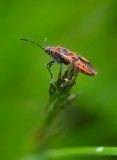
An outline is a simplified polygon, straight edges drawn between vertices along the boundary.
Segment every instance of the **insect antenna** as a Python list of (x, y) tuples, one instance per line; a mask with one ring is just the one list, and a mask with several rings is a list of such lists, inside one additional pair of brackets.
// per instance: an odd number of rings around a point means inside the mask
[(45, 37), (45, 47), (47, 47), (47, 37)]
[(30, 40), (24, 39), (20, 39), (18, 40), (22, 40), (30, 42), (38, 46), (44, 50), (45, 50), (44, 47), (43, 47), (40, 45)]

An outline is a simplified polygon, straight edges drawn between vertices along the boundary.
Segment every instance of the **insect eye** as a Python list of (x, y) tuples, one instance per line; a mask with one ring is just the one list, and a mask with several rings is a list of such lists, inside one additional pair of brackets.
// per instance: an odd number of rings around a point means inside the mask
[(45, 52), (49, 54), (50, 52), (50, 50), (49, 49), (45, 49)]

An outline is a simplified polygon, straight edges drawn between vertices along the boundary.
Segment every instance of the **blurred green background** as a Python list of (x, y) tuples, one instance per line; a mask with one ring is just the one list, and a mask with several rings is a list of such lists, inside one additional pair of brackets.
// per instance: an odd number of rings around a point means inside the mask
[[(35, 153), (34, 134), (40, 123), (44, 108), (48, 101), (48, 91), (50, 79), (50, 76), (45, 66), (47, 62), (51, 60), (49, 56), (45, 54), (39, 47), (27, 42), (19, 41), (18, 38), (24, 38), (32, 40), (43, 46), (44, 44), (44, 38), (47, 37), (47, 45), (63, 45), (90, 60), (99, 73), (94, 77), (87, 76), (83, 74), (80, 74), (77, 79), (77, 83), (73, 88), (72, 93), (81, 92), (81, 94), (73, 104), (66, 109), (62, 111), (55, 121), (55, 125), (54, 129), (61, 128), (61, 132), (55, 134), (46, 148), (56, 148), (82, 146), (117, 146), (117, 65), (117, 5), (116, 0), (58, 0), (60, 1), (46, 0), (42, 1), (38, 0), (22, 0), (18, 1), (12, 0), (7, 0), (3, 1), (0, 1), (0, 48), (0, 66), (1, 70), (0, 75), (0, 138), (0, 160), (12, 160)], [(52, 71), (56, 77), (60, 66), (56, 64), (52, 67)], [(112, 158), (104, 158), (108, 160)]]

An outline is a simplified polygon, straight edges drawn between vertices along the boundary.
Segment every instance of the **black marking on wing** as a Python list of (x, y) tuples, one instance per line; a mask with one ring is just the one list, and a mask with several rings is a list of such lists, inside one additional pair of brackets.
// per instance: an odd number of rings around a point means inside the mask
[(67, 51), (65, 48), (61, 50), (60, 53), (62, 53), (67, 56), (70, 56), (69, 52), (68, 54)]
[(78, 61), (78, 58), (74, 57), (72, 57), (72, 60), (73, 62)]
[(61, 47), (60, 49), (59, 47), (55, 50), (60, 51), (61, 51)]

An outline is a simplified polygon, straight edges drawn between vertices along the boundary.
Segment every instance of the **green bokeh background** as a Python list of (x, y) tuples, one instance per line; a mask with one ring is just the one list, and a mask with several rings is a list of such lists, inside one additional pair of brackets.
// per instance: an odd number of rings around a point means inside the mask
[[(48, 101), (48, 91), (50, 79), (50, 75), (45, 67), (46, 63), (51, 60), (49, 56), (45, 54), (39, 47), (27, 42), (19, 41), (18, 38), (24, 38), (32, 40), (39, 43), (40, 45), (44, 45), (44, 38), (48, 37), (47, 44), (50, 45), (63, 45), (72, 50), (82, 55), (89, 60), (90, 60), (99, 73), (94, 77), (87, 76), (82, 74), (78, 75), (77, 83), (73, 88), (72, 93), (81, 92), (81, 94), (73, 104), (63, 111), (60, 114), (55, 121), (55, 126), (63, 130), (51, 138), (51, 141), (47, 148), (56, 148), (82, 146), (117, 146), (117, 48), (117, 1), (111, 0), (58, 0), (60, 1), (46, 0), (42, 1), (38, 0), (22, 0), (18, 1), (12, 0), (0, 1), (0, 4), (0, 64), (0, 95), (0, 160), (13, 160), (23, 156), (29, 155), (35, 152), (35, 148), (33, 140), (35, 130), (37, 129), (40, 123), (44, 108)], [(56, 64), (52, 67), (52, 71), (56, 77), (60, 66)]]

